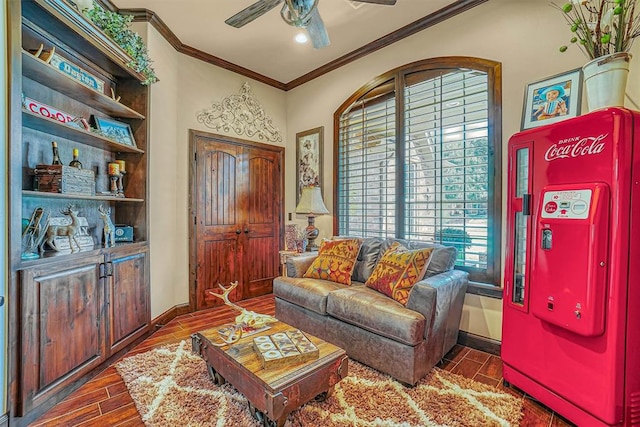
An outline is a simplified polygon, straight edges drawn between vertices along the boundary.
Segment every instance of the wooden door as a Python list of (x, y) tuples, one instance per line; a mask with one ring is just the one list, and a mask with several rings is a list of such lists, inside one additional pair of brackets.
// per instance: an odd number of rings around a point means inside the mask
[(192, 226), (190, 251), (192, 282), (190, 296), (191, 309), (197, 310), (222, 304), (221, 300), (210, 295), (210, 289), (219, 293), (218, 283), (228, 286), (231, 282), (238, 281), (239, 285), (229, 298), (234, 301), (272, 292), (272, 279), (278, 275), (279, 259), (278, 253), (282, 232), (282, 201), (283, 195), (282, 148), (244, 141), (232, 138), (192, 131), (191, 140), (193, 159), (191, 178), (191, 192)]
[(273, 278), (279, 275), (280, 262), (279, 257), (282, 223), (281, 219), (283, 215), (281, 202), (282, 192), (278, 183), (282, 182), (281, 177), (280, 154), (275, 152), (247, 146), (244, 150), (247, 164), (244, 180), (246, 186), (247, 204), (246, 214), (242, 220), (245, 225), (242, 243), (243, 259), (244, 285), (242, 289), (242, 298), (244, 299), (266, 294), (272, 292)]

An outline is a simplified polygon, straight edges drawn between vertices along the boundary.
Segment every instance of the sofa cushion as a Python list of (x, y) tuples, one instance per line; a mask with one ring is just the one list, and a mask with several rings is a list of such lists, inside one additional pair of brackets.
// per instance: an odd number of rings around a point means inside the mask
[(425, 325), (426, 321), (423, 315), (415, 311), (406, 308), (401, 304), (378, 292), (364, 286), (350, 286), (330, 293), (327, 298), (327, 314), (335, 318), (396, 341), (409, 345), (416, 345), (424, 340)]
[(352, 280), (364, 283), (369, 278), (373, 271), (378, 260), (383, 239), (378, 237), (368, 238), (363, 239), (353, 271), (352, 276)]
[(273, 283), (273, 294), (277, 297), (322, 315), (326, 315), (327, 297), (330, 292), (342, 289), (346, 287), (346, 285), (324, 280), (316, 279), (277, 277)]
[(404, 239), (385, 239), (381, 246), (381, 255), (395, 242), (399, 242), (404, 246), (410, 249), (435, 248), (425, 274), (425, 277), (430, 277), (453, 269), (456, 260), (457, 250), (454, 246), (446, 246), (432, 242), (409, 241)]
[(302, 277), (321, 279), (343, 284), (350, 285), (352, 271), (359, 251), (361, 240), (354, 237), (354, 239), (334, 240), (326, 240), (322, 242), (318, 256)]
[(433, 248), (429, 248), (413, 250), (402, 250), (400, 244), (396, 242), (398, 246), (392, 245), (378, 262), (373, 273), (367, 281), (366, 286), (376, 290), (390, 297), (404, 305), (407, 303), (410, 291), (414, 284), (421, 280), (424, 276)]
[(457, 253), (457, 249), (452, 246), (445, 246), (437, 243), (429, 242), (418, 242), (414, 241), (404, 245), (411, 249), (434, 248), (434, 251), (432, 255), (426, 271), (425, 277), (429, 277), (452, 270), (455, 264)]

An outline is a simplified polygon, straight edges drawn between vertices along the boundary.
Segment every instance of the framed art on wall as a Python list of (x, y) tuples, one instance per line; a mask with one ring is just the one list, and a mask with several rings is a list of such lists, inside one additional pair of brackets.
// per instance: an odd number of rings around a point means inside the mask
[(323, 133), (325, 127), (320, 127), (301, 132), (296, 134), (296, 163), (297, 167), (296, 190), (296, 205), (299, 203), (303, 187), (310, 186), (317, 186), (321, 188), (322, 180)]
[(525, 95), (521, 130), (527, 129), (558, 122), (579, 115), (581, 107), (582, 79), (582, 72), (580, 68), (553, 76), (528, 84)]

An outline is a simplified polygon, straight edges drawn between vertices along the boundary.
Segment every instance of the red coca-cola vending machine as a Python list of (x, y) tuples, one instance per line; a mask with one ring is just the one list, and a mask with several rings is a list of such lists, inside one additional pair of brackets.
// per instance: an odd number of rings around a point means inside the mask
[(620, 108), (610, 108), (516, 134), (510, 139), (508, 148), (507, 245), (504, 284), (502, 354), (504, 379), (540, 401), (579, 426), (640, 426), (640, 113)]

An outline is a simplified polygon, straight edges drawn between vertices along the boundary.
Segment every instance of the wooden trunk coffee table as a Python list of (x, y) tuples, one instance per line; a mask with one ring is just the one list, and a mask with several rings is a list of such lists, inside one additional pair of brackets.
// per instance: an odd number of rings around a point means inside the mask
[(221, 347), (213, 345), (222, 343), (216, 327), (193, 334), (192, 339), (193, 352), (200, 355), (205, 361), (213, 381), (219, 385), (227, 381), (249, 400), (251, 413), (267, 427), (283, 426), (289, 413), (313, 399), (322, 400), (330, 394), (334, 385), (348, 374), (348, 360), (344, 350), (309, 334), (304, 333), (319, 350), (319, 358), (305, 362), (264, 369), (253, 347), (253, 338), (262, 335), (268, 335), (297, 329), (283, 322), (276, 322), (267, 330), (244, 337), (230, 347), (226, 345)]

